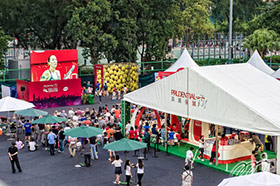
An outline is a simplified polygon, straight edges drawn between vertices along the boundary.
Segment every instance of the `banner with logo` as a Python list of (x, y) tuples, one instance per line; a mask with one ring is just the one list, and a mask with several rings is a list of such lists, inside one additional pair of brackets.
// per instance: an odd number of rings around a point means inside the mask
[(33, 102), (33, 103), (36, 107), (37, 108), (44, 108), (55, 107), (73, 105), (77, 105), (81, 104), (81, 80), (79, 79), (70, 79), (68, 80), (47, 81), (39, 82), (33, 82), (29, 83), (29, 101)]
[(78, 77), (78, 51), (76, 50), (47, 50), (43, 51), (32, 51), (30, 55), (31, 80), (31, 82), (43, 81), (58, 80), (73, 79), (77, 79)]

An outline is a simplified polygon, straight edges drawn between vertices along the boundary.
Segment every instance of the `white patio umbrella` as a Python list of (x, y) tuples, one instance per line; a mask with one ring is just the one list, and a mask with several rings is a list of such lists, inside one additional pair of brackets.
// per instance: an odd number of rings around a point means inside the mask
[(23, 100), (21, 100), (11, 97), (7, 96), (9, 97), (5, 97), (1, 99), (0, 100), (0, 112), (10, 111), (14, 111), (26, 109), (30, 108), (35, 107), (34, 104), (28, 102)]
[(248, 175), (224, 179), (218, 186), (279, 186), (280, 184), (280, 176), (278, 175), (267, 172), (261, 172), (257, 173)]

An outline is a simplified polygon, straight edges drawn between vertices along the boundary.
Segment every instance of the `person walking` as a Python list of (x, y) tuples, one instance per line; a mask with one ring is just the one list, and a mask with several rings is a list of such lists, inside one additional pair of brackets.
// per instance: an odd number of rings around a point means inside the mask
[(194, 158), (193, 152), (194, 148), (192, 147), (189, 148), (191, 149), (186, 152), (186, 157), (185, 161), (186, 165), (190, 165), (189, 164), (191, 165), (191, 169), (192, 169), (195, 167), (193, 166)]
[(138, 179), (137, 186), (142, 186), (142, 180), (144, 173), (144, 164), (141, 159), (138, 159), (138, 163), (136, 164), (137, 170), (137, 175)]
[(126, 160), (125, 166), (124, 167), (125, 171), (126, 179), (127, 186), (131, 185), (130, 184), (130, 180), (133, 176), (132, 177), (131, 169), (132, 165), (131, 165), (129, 160)]
[(12, 173), (15, 173), (16, 171), (14, 165), (16, 163), (17, 168), (19, 172), (23, 172), (22, 171), (18, 158), (17, 153), (18, 155), (18, 150), (16, 146), (16, 144), (14, 141), (11, 143), (11, 147), (9, 147), (8, 152), (8, 153), (10, 160), (12, 168)]
[(119, 179), (121, 174), (122, 174), (121, 165), (123, 161), (119, 158), (119, 155), (116, 155), (116, 159), (112, 162), (112, 165), (116, 166), (115, 167), (116, 181), (115, 179), (114, 184), (120, 184), (120, 183)]
[(193, 182), (193, 175), (192, 171), (189, 170), (189, 166), (187, 164), (184, 169), (184, 172), (182, 174), (182, 186), (192, 186)]
[(57, 137), (53, 132), (53, 130), (51, 130), (50, 133), (49, 132), (47, 139), (48, 137), (48, 141), (50, 148), (50, 153), (51, 155), (55, 155), (54, 151), (55, 141), (55, 140)]

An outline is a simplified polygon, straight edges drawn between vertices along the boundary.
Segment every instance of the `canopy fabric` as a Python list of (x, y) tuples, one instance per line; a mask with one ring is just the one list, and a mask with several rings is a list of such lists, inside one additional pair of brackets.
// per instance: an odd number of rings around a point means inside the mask
[(124, 100), (135, 104), (158, 110), (164, 112), (201, 121), (228, 127), (240, 129), (263, 134), (268, 134), (278, 136), (280, 135), (280, 119), (279, 115), (280, 107), (280, 85), (279, 81), (269, 75), (265, 74), (246, 62), (245, 64), (237, 64), (214, 66), (209, 66), (197, 68), (187, 68), (159, 81), (137, 90), (128, 94), (124, 95)]
[(196, 63), (191, 57), (189, 53), (185, 48), (183, 52), (177, 61), (170, 67), (166, 70), (164, 71), (167, 72), (176, 72), (180, 69), (183, 69), (187, 67), (199, 67)]
[(30, 108), (35, 107), (35, 105), (26, 101), (22, 100), (7, 96), (7, 97), (2, 98), (0, 101), (0, 112), (13, 111), (22, 110)]
[(147, 144), (145, 143), (140, 142), (132, 140), (126, 138), (122, 138), (122, 139), (116, 141), (105, 145), (104, 148), (104, 149), (108, 149), (114, 151), (132, 151), (145, 148), (147, 147)]
[(48, 112), (37, 109), (32, 108), (28, 108), (30, 109), (20, 110), (15, 112), (15, 114), (17, 114), (23, 116), (32, 116), (30, 117), (43, 116), (48, 115)]
[(59, 117), (51, 115), (46, 115), (48, 116), (45, 116), (39, 119), (33, 121), (32, 124), (46, 124), (59, 123), (65, 121), (66, 121), (68, 120), (62, 117)]
[(218, 186), (276, 186), (280, 185), (280, 176), (278, 175), (267, 172), (259, 172), (261, 173), (257, 173), (243, 176), (228, 178), (224, 179)]
[(271, 74), (271, 76), (277, 79), (280, 79), (280, 67), (278, 70)]
[(99, 128), (86, 126), (81, 126), (79, 127), (70, 129), (65, 132), (64, 135), (74, 137), (86, 137), (88, 138), (99, 135), (103, 133), (103, 130)]
[(252, 65), (265, 73), (270, 75), (275, 72), (274, 71), (274, 70), (269, 67), (263, 60), (257, 51), (257, 49), (250, 58), (247, 63)]

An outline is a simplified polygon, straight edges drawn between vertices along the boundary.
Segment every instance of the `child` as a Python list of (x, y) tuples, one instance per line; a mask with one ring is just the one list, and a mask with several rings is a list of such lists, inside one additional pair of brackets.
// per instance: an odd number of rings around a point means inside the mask
[(118, 98), (120, 101), (121, 97), (121, 92), (119, 88), (118, 93)]
[(114, 90), (112, 94), (112, 101), (115, 101), (116, 99), (116, 91)]
[(173, 147), (174, 143), (174, 136), (175, 132), (174, 134), (173, 129), (171, 129), (171, 132), (169, 134), (169, 145), (172, 145)]

